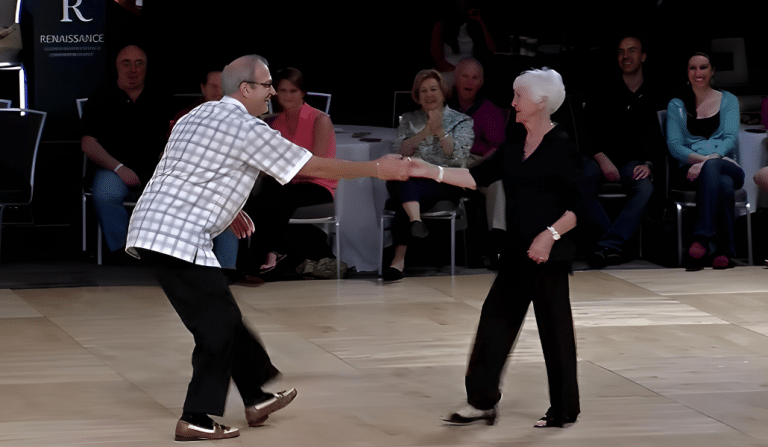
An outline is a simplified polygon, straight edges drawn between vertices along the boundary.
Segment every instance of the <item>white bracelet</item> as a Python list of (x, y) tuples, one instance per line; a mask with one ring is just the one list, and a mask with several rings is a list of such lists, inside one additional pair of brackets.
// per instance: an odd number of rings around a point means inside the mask
[(441, 183), (443, 178), (444, 172), (444, 170), (442, 166), (438, 166), (439, 172), (438, 176), (436, 180), (439, 183)]
[(124, 166), (122, 163), (119, 163), (113, 170), (116, 174), (117, 172), (120, 168)]

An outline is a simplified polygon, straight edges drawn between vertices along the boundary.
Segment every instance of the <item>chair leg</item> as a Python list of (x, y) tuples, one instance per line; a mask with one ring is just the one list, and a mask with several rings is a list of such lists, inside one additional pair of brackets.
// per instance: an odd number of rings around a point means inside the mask
[(1, 250), (2, 232), (2, 224), (3, 214), (5, 207), (5, 205), (0, 205), (0, 252), (1, 254)]
[(464, 263), (465, 267), (469, 267), (468, 259), (467, 246), (467, 232), (466, 228), (465, 230), (462, 230), (462, 237), (464, 252)]
[(451, 234), (451, 276), (454, 276), (455, 272), (455, 234), (456, 220), (456, 216), (457, 215), (453, 214), (450, 221), (451, 223), (451, 230), (450, 228)]
[(381, 277), (383, 273), (383, 262), (384, 240), (384, 223), (386, 216), (382, 215), (380, 219), (380, 231), (379, 246), (380, 250), (379, 255), (379, 266), (378, 273)]
[(753, 252), (752, 236), (751, 219), (751, 207), (749, 203), (747, 203), (746, 206), (747, 235), (748, 253), (748, 259), (749, 265), (754, 265)]
[(335, 222), (335, 232), (337, 260), (336, 264), (337, 266), (337, 279), (341, 279), (341, 253), (339, 225), (339, 221), (338, 218)]
[(97, 243), (97, 265), (102, 265), (102, 233), (101, 228), (99, 223), (97, 223), (97, 238), (98, 236)]
[(682, 265), (683, 252), (682, 239), (682, 206), (676, 203), (677, 221), (677, 231), (678, 253), (678, 267)]
[(87, 248), (86, 225), (86, 196), (83, 194), (81, 198), (82, 200), (82, 251), (86, 252)]

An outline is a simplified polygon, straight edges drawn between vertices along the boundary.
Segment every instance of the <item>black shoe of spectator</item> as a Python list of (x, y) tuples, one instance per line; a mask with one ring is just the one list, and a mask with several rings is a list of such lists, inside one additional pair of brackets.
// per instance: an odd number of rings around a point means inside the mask
[(491, 254), (491, 255), (483, 257), (484, 264), (487, 269), (494, 271), (498, 271), (499, 267), (499, 256), (496, 254)]
[(587, 261), (590, 267), (594, 269), (604, 269), (607, 265), (605, 250), (604, 248), (600, 248), (589, 256)]
[(425, 224), (421, 221), (412, 221), (410, 231), (412, 236), (416, 238), (426, 238), (429, 233), (427, 228)]
[(621, 264), (623, 260), (621, 252), (615, 249), (606, 247), (601, 247), (589, 257), (588, 262), (591, 268), (598, 269), (602, 269), (607, 266), (611, 266)]
[(382, 279), (386, 282), (391, 282), (403, 280), (404, 276), (403, 272), (398, 269), (394, 267), (390, 266), (384, 273)]
[(624, 261), (620, 251), (616, 250), (612, 248), (605, 248), (604, 251), (606, 261), (606, 265), (611, 266), (622, 264)]

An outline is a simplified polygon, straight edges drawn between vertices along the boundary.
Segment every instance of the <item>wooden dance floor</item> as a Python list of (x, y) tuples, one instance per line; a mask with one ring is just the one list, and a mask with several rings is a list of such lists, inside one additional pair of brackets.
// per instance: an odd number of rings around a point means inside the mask
[[(495, 275), (489, 273), (407, 278), (400, 283), (384, 285), (374, 278), (270, 283), (257, 288), (232, 287), (246, 319), (257, 329), (283, 378), (270, 389), (298, 388), (298, 397), (291, 405), (271, 416), (264, 427), (248, 429), (239, 395), (232, 389), (223, 423), (241, 428), (240, 438), (199, 444), (309, 447), (434, 446), (508, 447), (517, 446), (644, 446), (739, 447), (768, 445), (768, 271), (761, 267), (740, 267), (725, 271), (684, 272), (680, 269), (618, 269), (577, 272), (570, 281), (578, 348), (578, 365), (582, 412), (576, 424), (566, 429), (534, 429), (533, 424), (548, 407), (545, 370), (534, 318), (530, 312), (507, 369), (496, 426), (450, 427), (439, 419), (463, 403), (463, 374), (483, 299)], [(191, 371), (192, 340), (161, 291), (140, 267), (102, 267), (98, 274), (67, 265), (24, 268), (3, 265), (0, 280), (0, 446), (86, 446), (133, 447), (177, 445), (172, 438)]]

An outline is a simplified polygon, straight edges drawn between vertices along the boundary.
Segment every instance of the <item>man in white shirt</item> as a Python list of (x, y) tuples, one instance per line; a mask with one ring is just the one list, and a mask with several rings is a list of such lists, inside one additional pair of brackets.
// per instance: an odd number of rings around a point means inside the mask
[(176, 123), (159, 164), (136, 206), (130, 221), (126, 252), (156, 264), (158, 281), (187, 328), (194, 336), (196, 345), (193, 354), (193, 376), (189, 386), (182, 416), (176, 427), (176, 440), (183, 441), (230, 438), (240, 435), (238, 429), (217, 424), (208, 415), (223, 415), (230, 378), (234, 381), (244, 402), (249, 426), (261, 426), (269, 414), (284, 407), (297, 395), (295, 389), (273, 394), (263, 392), (261, 387), (279, 374), (257, 337), (247, 328), (212, 249), (212, 239), (232, 224), (242, 229), (241, 234), (250, 234), (252, 230), (242, 219), (240, 212), (260, 171), (285, 184), (298, 174), (335, 179), (369, 176), (387, 180), (408, 178), (410, 163), (395, 156), (384, 157), (374, 161), (357, 163), (313, 156), (310, 152), (286, 140), (257, 117), (267, 112), (267, 100), (275, 94), (266, 62), (258, 55), (240, 57), (228, 65), (222, 73), (224, 98), (220, 101), (207, 102), (183, 117)]

